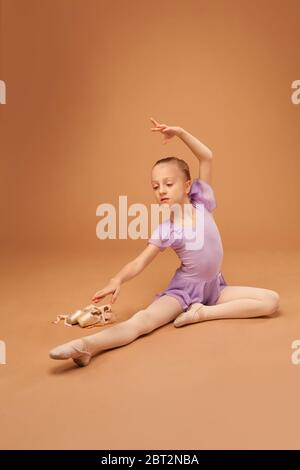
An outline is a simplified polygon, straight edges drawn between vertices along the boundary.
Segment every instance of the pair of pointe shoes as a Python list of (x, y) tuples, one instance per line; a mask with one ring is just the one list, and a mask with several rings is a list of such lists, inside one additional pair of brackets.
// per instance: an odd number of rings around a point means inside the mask
[(203, 309), (204, 305), (201, 303), (196, 302), (198, 303), (191, 304), (191, 306), (184, 312), (183, 312), (177, 317), (176, 318), (173, 323), (175, 327), (180, 327), (188, 324), (197, 323), (197, 322), (205, 320), (205, 317)]
[(57, 323), (64, 318), (64, 324), (67, 326), (72, 326), (78, 324), (82, 327), (88, 327), (101, 326), (110, 323), (114, 322), (116, 319), (115, 315), (112, 311), (111, 304), (101, 305), (103, 306), (98, 306), (91, 304), (81, 310), (77, 310), (74, 312), (67, 315), (58, 315), (55, 321), (51, 323)]

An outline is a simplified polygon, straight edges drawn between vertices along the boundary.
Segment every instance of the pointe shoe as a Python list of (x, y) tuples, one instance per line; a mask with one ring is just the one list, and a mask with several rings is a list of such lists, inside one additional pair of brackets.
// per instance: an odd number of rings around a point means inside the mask
[(80, 317), (83, 313), (83, 311), (79, 309), (74, 312), (68, 315), (66, 321), (66, 323), (70, 325), (74, 325), (78, 323), (79, 316)]
[(64, 325), (68, 326), (72, 326), (78, 324), (82, 327), (90, 327), (98, 325), (103, 325), (115, 321), (116, 319), (115, 315), (112, 311), (111, 304), (101, 305), (103, 306), (98, 306), (91, 304), (81, 310), (79, 309), (72, 313), (67, 315), (58, 315), (55, 321), (51, 323), (57, 323), (64, 318)]
[(71, 358), (78, 366), (82, 367), (88, 365), (91, 359), (92, 355), (87, 349), (85, 341), (81, 338), (69, 342), (57, 347), (52, 349), (49, 353), (50, 358), (55, 359), (62, 360)]
[(110, 304), (102, 306), (96, 306), (92, 304), (85, 308), (82, 315), (78, 318), (78, 322), (81, 327), (90, 327), (107, 324), (112, 322), (116, 320), (116, 318), (112, 311)]
[(205, 317), (201, 318), (204, 311), (200, 312), (204, 306), (202, 303), (197, 302), (191, 305), (188, 310), (182, 313), (177, 317), (176, 318), (173, 323), (175, 327), (179, 327), (183, 326), (187, 324), (195, 323), (201, 321)]
[(57, 315), (57, 317), (55, 321), (53, 321), (51, 322), (55, 324), (60, 322), (60, 320), (64, 320), (64, 325), (70, 327), (78, 323), (78, 320), (80, 316), (84, 314), (83, 310), (81, 310), (79, 309), (74, 312), (69, 314), (63, 314)]

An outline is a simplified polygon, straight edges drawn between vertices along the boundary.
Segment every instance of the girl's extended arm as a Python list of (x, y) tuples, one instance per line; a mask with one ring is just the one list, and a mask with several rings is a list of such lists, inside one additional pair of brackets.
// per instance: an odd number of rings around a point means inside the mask
[(141, 271), (141, 265), (135, 260), (129, 262), (114, 276), (110, 279), (112, 280), (120, 284), (120, 285), (138, 275)]
[(144, 249), (137, 257), (125, 265), (112, 279), (121, 284), (131, 279), (143, 271), (148, 264), (154, 259), (159, 252), (158, 247), (151, 244), (149, 244)]
[(92, 301), (96, 303), (108, 295), (113, 293), (111, 300), (112, 305), (118, 296), (121, 288), (121, 284), (131, 279), (137, 275), (142, 269), (140, 264), (134, 260), (125, 265), (114, 277), (110, 279), (107, 285), (103, 288), (95, 293), (92, 299)]
[(145, 269), (145, 268), (154, 258), (159, 252), (159, 248), (153, 244), (149, 244), (137, 257), (128, 263), (114, 276), (110, 279), (108, 284), (102, 289), (96, 293), (92, 299), (92, 301), (96, 303), (107, 295), (111, 293), (113, 294), (112, 298), (111, 303), (114, 303), (120, 291), (121, 285), (125, 282), (133, 278)]

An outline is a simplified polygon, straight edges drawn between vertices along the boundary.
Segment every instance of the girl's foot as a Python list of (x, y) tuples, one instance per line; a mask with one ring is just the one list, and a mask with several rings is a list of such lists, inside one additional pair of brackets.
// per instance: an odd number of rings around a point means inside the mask
[(75, 363), (80, 367), (87, 366), (91, 360), (92, 354), (88, 349), (87, 342), (83, 338), (79, 338), (71, 341), (62, 345), (56, 347), (49, 352), (50, 358), (55, 359), (59, 359), (59, 360), (72, 358)]
[(195, 303), (190, 306), (188, 310), (182, 313), (177, 317), (176, 318), (173, 323), (175, 327), (180, 327), (187, 324), (196, 323), (202, 321), (204, 321), (206, 318), (204, 305), (201, 303)]

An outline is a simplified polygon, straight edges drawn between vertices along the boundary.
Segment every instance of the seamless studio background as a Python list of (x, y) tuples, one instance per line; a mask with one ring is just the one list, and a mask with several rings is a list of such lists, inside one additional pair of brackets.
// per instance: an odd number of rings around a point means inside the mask
[[(298, 55), (300, 6), (298, 1), (260, 0), (167, 1), (43, 0), (0, 0), (0, 79), (6, 83), (6, 104), (0, 105), (1, 199), (2, 299), (0, 339), (6, 342), (6, 364), (0, 365), (1, 395), (1, 448), (91, 448), (130, 449), (299, 448), (297, 433), (300, 416), (297, 408), (300, 366), (291, 364), (292, 341), (300, 337), (299, 306), (299, 253), (300, 225), (298, 216), (300, 139), (299, 134), (300, 106), (292, 102), (292, 83), (300, 77)], [(87, 333), (51, 323), (59, 313), (71, 312), (90, 303), (92, 295), (146, 246), (147, 240), (99, 240), (96, 235), (96, 206), (105, 202), (118, 206), (119, 195), (128, 195), (128, 206), (136, 202), (148, 205), (155, 202), (150, 183), (151, 167), (157, 159), (174, 154), (188, 162), (193, 178), (198, 176), (198, 160), (179, 139), (162, 146), (162, 136), (151, 132), (150, 116), (162, 122), (183, 127), (214, 150), (212, 185), (218, 202), (214, 215), (222, 237), (224, 252), (223, 273), (228, 284), (271, 288), (281, 295), (281, 311), (272, 318), (212, 321), (177, 330), (170, 324), (122, 348), (109, 351), (94, 359), (88, 368), (78, 370), (71, 363), (55, 363), (48, 358), (49, 348)], [(157, 291), (164, 289), (179, 264), (175, 253), (167, 249), (139, 276), (123, 286), (114, 308), (120, 322), (149, 304)], [(184, 395), (190, 397), (181, 408), (176, 405)], [(106, 403), (95, 408), (94, 403)]]

